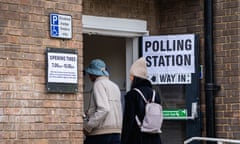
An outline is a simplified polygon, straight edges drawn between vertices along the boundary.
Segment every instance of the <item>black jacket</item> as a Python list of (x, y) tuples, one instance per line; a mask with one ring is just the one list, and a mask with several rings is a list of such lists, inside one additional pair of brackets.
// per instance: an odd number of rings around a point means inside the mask
[[(158, 134), (149, 134), (140, 132), (140, 128), (139, 128), (135, 119), (135, 117), (137, 114), (141, 122), (145, 114), (145, 103), (144, 101), (138, 92), (134, 90), (130, 90), (125, 96), (125, 103), (123, 121), (121, 139), (121, 144), (161, 144), (160, 135)], [(144, 80), (137, 84), (136, 87), (137, 88), (141, 90), (147, 100), (150, 100), (152, 97), (152, 87), (151, 83), (147, 80)], [(155, 102), (160, 103), (160, 98), (158, 94), (156, 92)]]

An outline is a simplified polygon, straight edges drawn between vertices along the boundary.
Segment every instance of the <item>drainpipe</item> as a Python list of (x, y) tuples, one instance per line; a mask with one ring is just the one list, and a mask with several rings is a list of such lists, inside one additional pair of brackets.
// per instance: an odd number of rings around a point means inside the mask
[[(204, 0), (204, 27), (205, 51), (205, 82), (206, 110), (206, 133), (207, 137), (215, 138), (216, 136), (215, 123), (215, 106), (214, 95), (217, 90), (219, 90), (220, 87), (214, 84), (214, 80), (213, 59), (213, 14), (213, 0)], [(215, 142), (207, 142), (207, 144), (215, 144)]]

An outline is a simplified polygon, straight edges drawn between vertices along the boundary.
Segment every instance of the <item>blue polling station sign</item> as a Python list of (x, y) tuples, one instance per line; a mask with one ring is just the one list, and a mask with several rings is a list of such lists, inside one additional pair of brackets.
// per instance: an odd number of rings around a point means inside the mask
[(69, 15), (65, 15), (53, 13), (51, 13), (50, 16), (50, 37), (59, 38), (71, 39), (72, 37), (72, 17)]

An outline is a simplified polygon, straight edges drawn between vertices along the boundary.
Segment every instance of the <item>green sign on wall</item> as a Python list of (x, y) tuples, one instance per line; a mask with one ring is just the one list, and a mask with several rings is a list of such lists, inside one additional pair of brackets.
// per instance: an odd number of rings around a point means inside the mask
[(171, 119), (171, 118), (178, 119), (176, 118), (182, 119), (183, 118), (187, 118), (187, 110), (185, 109), (178, 109), (176, 110), (163, 110), (163, 114), (164, 118)]

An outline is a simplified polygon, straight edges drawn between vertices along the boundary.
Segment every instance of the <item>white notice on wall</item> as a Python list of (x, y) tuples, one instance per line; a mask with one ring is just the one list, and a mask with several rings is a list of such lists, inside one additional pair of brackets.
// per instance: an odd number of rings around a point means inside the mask
[(48, 82), (57, 83), (69, 83), (76, 84), (78, 79), (77, 70), (77, 54), (59, 53), (49, 52), (48, 55)]
[(191, 83), (191, 73), (195, 73), (195, 34), (184, 34), (182, 35), (169, 35), (151, 36), (147, 36), (143, 37), (143, 44), (142, 42), (143, 47), (142, 51), (143, 55), (146, 59), (146, 62), (148, 70), (149, 78), (153, 81), (158, 84), (176, 84)]
[(155, 36), (149, 36), (143, 37), (143, 56), (146, 57), (147, 65), (149, 71), (155, 73), (177, 73), (175, 72), (182, 73), (194, 73), (195, 71), (195, 57), (194, 52), (195, 42), (194, 35), (192, 34), (187, 34), (183, 35), (177, 35)]

